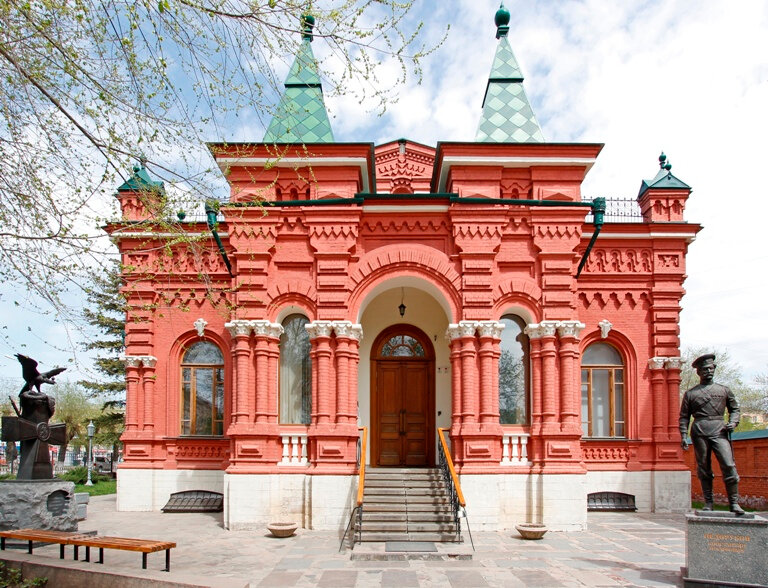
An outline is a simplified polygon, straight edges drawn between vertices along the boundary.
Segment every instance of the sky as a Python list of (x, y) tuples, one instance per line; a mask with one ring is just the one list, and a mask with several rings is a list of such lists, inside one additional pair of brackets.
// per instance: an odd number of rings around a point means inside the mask
[[(582, 188), (585, 197), (635, 198), (642, 180), (655, 177), (660, 151), (667, 154), (674, 175), (694, 189), (685, 209), (685, 220), (704, 226), (689, 248), (680, 323), (682, 347), (726, 348), (748, 379), (768, 371), (768, 316), (764, 295), (768, 290), (768, 255), (764, 243), (768, 213), (768, 185), (761, 176), (768, 163), (768, 4), (762, 0), (701, 0), (629, 1), (608, 3), (603, 0), (523, 1), (505, 0), (511, 15), (509, 39), (525, 78), (524, 87), (547, 141), (601, 143), (605, 145)], [(326, 98), (336, 141), (383, 143), (401, 137), (434, 146), (437, 141), (474, 141), (486, 83), (497, 44), (493, 19), (499, 3), (494, 0), (444, 0), (440, 2), (416, 2), (415, 18), (423, 19), (425, 40), (440, 41), (448, 24), (451, 28), (444, 43), (423, 61), (423, 80), (411, 77), (382, 116), (350, 96)], [(14, 308), (0, 289), (0, 373), (4, 378), (21, 375), (16, 361), (4, 356), (19, 352), (38, 358), (46, 370), (56, 364), (71, 365), (67, 375), (75, 380), (87, 372), (88, 358), (81, 353), (69, 364), (70, 348), (82, 338), (50, 317), (35, 317), (30, 306)], [(267, 119), (245, 116), (231, 129), (229, 139), (261, 141)], [(380, 70), (385, 81), (398, 72), (392, 63), (384, 63)], [(320, 38), (312, 44), (318, 58), (326, 55)]]

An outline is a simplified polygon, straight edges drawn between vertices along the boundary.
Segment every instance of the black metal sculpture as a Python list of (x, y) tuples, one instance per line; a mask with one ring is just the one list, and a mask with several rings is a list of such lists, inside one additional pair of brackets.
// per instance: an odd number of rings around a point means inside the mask
[(33, 359), (17, 353), (16, 357), (22, 365), (25, 384), (19, 395), (21, 411), (11, 398), (17, 417), (2, 417), (2, 441), (21, 441), (21, 456), (17, 479), (53, 479), (53, 469), (50, 458), (49, 444), (63, 445), (66, 440), (66, 426), (62, 423), (49, 425), (48, 422), (55, 410), (55, 400), (41, 391), (40, 386), (44, 383), (55, 384), (55, 376), (66, 370), (66, 368), (57, 368), (41, 374), (37, 368), (37, 362)]
[[(732, 391), (727, 387), (714, 382), (715, 365), (715, 354), (705, 354), (695, 359), (691, 365), (695, 368), (700, 379), (700, 384), (685, 392), (681, 405), (679, 424), (682, 449), (687, 450), (689, 446), (687, 433), (692, 416), (691, 437), (694, 447), (697, 464), (697, 474), (701, 483), (705, 504), (702, 510), (710, 512), (713, 508), (713, 489), (712, 452), (716, 456), (722, 472), (731, 512), (739, 516), (745, 513), (738, 503), (739, 499), (738, 486), (739, 478), (733, 456), (731, 433), (738, 425), (740, 418), (739, 404)], [(728, 421), (723, 420), (727, 409)]]

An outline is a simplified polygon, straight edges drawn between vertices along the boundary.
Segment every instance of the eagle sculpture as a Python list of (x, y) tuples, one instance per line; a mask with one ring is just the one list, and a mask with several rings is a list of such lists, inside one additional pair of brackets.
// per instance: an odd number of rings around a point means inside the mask
[(16, 354), (16, 357), (22, 365), (25, 384), (20, 393), (31, 391), (34, 386), (39, 394), (41, 392), (40, 388), (43, 383), (51, 384), (55, 384), (55, 376), (61, 373), (68, 368), (58, 367), (41, 374), (37, 369), (38, 363), (33, 359), (21, 354)]

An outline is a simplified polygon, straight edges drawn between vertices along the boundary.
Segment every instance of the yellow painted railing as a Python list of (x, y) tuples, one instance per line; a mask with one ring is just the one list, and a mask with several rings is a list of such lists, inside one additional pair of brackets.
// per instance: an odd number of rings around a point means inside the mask
[(438, 428), (438, 432), (440, 441), (446, 461), (454, 486), (459, 504), (461, 507), (465, 507), (466, 505), (457, 474), (455, 470), (451, 455), (446, 442), (444, 431), (450, 430), (446, 428)]
[(359, 427), (358, 430), (362, 432), (362, 439), (359, 469), (359, 477), (357, 497), (357, 506), (361, 506), (363, 504), (363, 500), (365, 477), (365, 466), (367, 447), (367, 427)]

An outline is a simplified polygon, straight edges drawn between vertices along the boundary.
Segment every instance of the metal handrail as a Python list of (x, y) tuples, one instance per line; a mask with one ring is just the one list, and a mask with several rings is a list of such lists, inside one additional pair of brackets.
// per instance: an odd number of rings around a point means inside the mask
[(355, 538), (352, 543), (352, 548), (354, 548), (354, 543), (362, 543), (362, 522), (365, 476), (365, 459), (367, 448), (367, 427), (358, 427), (358, 431), (362, 431), (362, 439), (359, 437), (357, 441), (357, 464), (359, 472), (358, 489), (356, 500), (356, 504), (350, 515), (350, 519), (340, 542), (339, 551), (340, 552), (352, 524), (356, 520)]
[(363, 502), (364, 487), (365, 481), (365, 458), (367, 450), (367, 427), (359, 427), (357, 431), (362, 431), (362, 439), (361, 454), (358, 458), (359, 476), (357, 498), (356, 506), (362, 506)]
[(442, 447), (449, 472), (454, 485), (460, 506), (465, 507), (466, 503), (460, 485), (459, 481), (446, 441), (444, 434), (444, 431), (450, 430), (446, 428), (438, 428), (439, 439)]
[(449, 430), (437, 428), (440, 441), (438, 449), (439, 464), (442, 472), (444, 481), (448, 487), (452, 506), (456, 531), (456, 541), (461, 543), (461, 518), (465, 518), (468, 534), (474, 551), (474, 544), (465, 507), (466, 503), (447, 443), (443, 432)]

